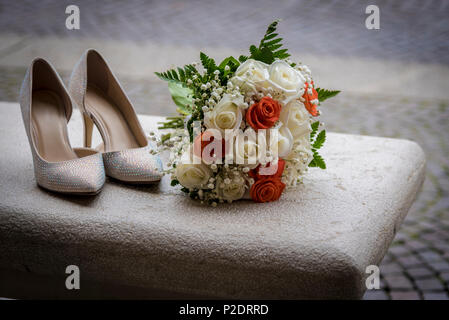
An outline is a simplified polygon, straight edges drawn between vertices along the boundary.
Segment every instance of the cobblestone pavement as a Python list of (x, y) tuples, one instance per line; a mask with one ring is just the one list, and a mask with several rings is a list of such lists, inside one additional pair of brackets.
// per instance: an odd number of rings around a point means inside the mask
[[(180, 1), (152, 2), (139, 1), (123, 2), (114, 1), (102, 2), (72, 1), (8, 2), (0, 0), (0, 30), (26, 36), (42, 35), (74, 38), (80, 41), (86, 36), (107, 39), (139, 42), (148, 40), (174, 44), (188, 44), (194, 47), (219, 46), (223, 43), (243, 49), (260, 37), (260, 31), (274, 18), (280, 17), (284, 20), (280, 27), (286, 43), (293, 51), (324, 55), (371, 57), (381, 59), (449, 64), (449, 1), (369, 1), (381, 7), (381, 31), (368, 32), (364, 27), (366, 1), (295, 1), (285, 0), (275, 4), (270, 0), (252, 1), (228, 0), (224, 11), (213, 0), (200, 5), (199, 1), (184, 2)], [(427, 175), (422, 191), (409, 213), (381, 265), (381, 289), (367, 292), (364, 299), (449, 299), (449, 100), (427, 99), (413, 99), (392, 94), (378, 95), (345, 92), (323, 104), (323, 120), (330, 131), (410, 139), (420, 143), (428, 158)], [(139, 113), (170, 115), (176, 110), (170, 100), (166, 86), (163, 82), (128, 79), (120, 77)], [(0, 101), (17, 101), (17, 93), (25, 68), (2, 67), (0, 71)], [(60, 14), (67, 4), (77, 3), (82, 10), (81, 32), (71, 33), (60, 27), (66, 17)], [(0, 57), (10, 52), (0, 50)]]
[(323, 120), (330, 131), (411, 139), (420, 144), (427, 155), (427, 176), (420, 195), (410, 211), (380, 267), (382, 279), (381, 285), (382, 289), (367, 292), (364, 299), (449, 299), (449, 189), (449, 101), (409, 100), (405, 98), (343, 94), (323, 104)]

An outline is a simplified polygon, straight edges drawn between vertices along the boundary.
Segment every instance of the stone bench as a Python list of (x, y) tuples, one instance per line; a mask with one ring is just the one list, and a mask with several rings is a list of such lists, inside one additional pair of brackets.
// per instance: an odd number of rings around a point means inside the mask
[[(323, 151), (328, 170), (311, 169), (301, 186), (294, 191), (286, 192), (278, 203), (260, 204), (243, 201), (211, 208), (192, 201), (168, 185), (168, 176), (159, 185), (144, 187), (131, 186), (108, 180), (100, 195), (93, 197), (73, 197), (47, 192), (37, 187), (34, 179), (31, 156), (18, 105), (11, 103), (0, 103), (1, 156), (0, 161), (0, 296), (8, 297), (137, 298), (197, 298), (206, 297), (229, 298), (361, 298), (365, 290), (366, 266), (380, 263), (416, 196), (424, 179), (425, 156), (421, 148), (413, 141), (330, 133)], [(68, 265), (77, 265), (81, 273), (81, 289), (68, 291), (65, 287), (65, 270)], [(79, 146), (82, 138), (80, 117), (77, 111), (69, 126), (73, 146)], [(140, 116), (143, 126), (148, 130), (155, 127), (159, 117)]]

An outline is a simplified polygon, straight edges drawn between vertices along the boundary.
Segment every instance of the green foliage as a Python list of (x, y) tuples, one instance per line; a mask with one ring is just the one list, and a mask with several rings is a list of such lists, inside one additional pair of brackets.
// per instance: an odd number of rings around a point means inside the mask
[(312, 130), (310, 134), (310, 140), (312, 141), (318, 130), (320, 123), (320, 121), (317, 121), (311, 124), (311, 126)]
[(187, 80), (189, 79), (195, 74), (199, 75), (199, 73), (195, 67), (193, 65), (189, 64), (190, 65), (186, 65), (182, 68), (177, 67), (177, 70), (174, 69), (170, 69), (165, 72), (155, 72), (155, 73), (161, 80), (168, 81), (175, 81), (187, 86)]
[[(230, 56), (226, 58), (219, 64), (218, 69), (220, 72), (222, 83), (222, 84), (226, 84), (227, 76), (234, 73), (240, 65), (240, 63), (238, 60), (231, 56)], [(226, 70), (226, 66), (228, 66), (230, 70)]]
[(326, 132), (327, 131), (323, 130), (318, 133), (320, 123), (321, 122), (317, 121), (311, 124), (312, 130), (310, 135), (311, 145), (312, 143), (313, 160), (310, 162), (309, 167), (318, 167), (322, 169), (326, 169), (326, 165), (324, 160), (317, 150), (321, 148), (323, 145), (326, 139)]
[(337, 95), (337, 94), (341, 92), (337, 90), (331, 91), (333, 90), (328, 90), (320, 88), (316, 88), (316, 90), (318, 94), (318, 99), (320, 102), (320, 103), (324, 101)]
[(193, 94), (193, 90), (184, 86), (180, 83), (175, 81), (168, 81), (168, 85), (171, 96), (173, 100), (178, 107), (177, 110), (179, 114), (188, 115), (192, 113), (193, 105), (193, 100), (192, 98)]
[(205, 54), (202, 52), (200, 52), (200, 59), (204, 69), (206, 70), (208, 74), (213, 74), (214, 71), (218, 69), (215, 63), (215, 60), (209, 57)]
[(214, 71), (219, 71), (218, 77), (222, 85), (227, 84), (227, 75), (234, 73), (240, 64), (238, 60), (231, 56), (226, 58), (217, 66), (215, 60), (206, 55), (205, 53), (201, 52), (200, 54), (200, 58), (202, 65), (206, 72), (202, 79), (204, 83), (215, 78)]
[[(278, 37), (278, 33), (275, 33), (279, 20), (276, 20), (268, 26), (267, 30), (258, 47), (254, 45), (250, 46), (250, 51), (251, 55), (250, 58), (261, 61), (265, 63), (270, 64), (276, 60), (274, 59), (287, 59), (290, 55), (287, 49), (279, 49), (283, 46), (281, 42), (283, 39)], [(248, 58), (244, 56), (240, 56), (239, 60), (242, 62)]]
[(274, 61), (274, 57), (272, 51), (267, 48), (258, 49), (254, 45), (250, 47), (251, 54), (251, 58), (252, 58), (256, 60), (261, 61), (265, 63), (270, 64)]
[(181, 191), (185, 193), (189, 193), (189, 189), (184, 187), (183, 188), (182, 186)]
[(179, 184), (179, 181), (175, 179), (171, 180), (171, 181), (170, 185), (173, 186), (175, 186)]
[[(178, 107), (177, 111), (183, 116), (175, 118), (167, 118), (168, 121), (164, 122), (159, 129), (182, 128), (184, 125), (183, 121), (186, 116), (191, 115), (187, 125), (192, 140), (193, 133), (191, 126), (194, 120), (203, 120), (203, 113), (201, 106), (205, 105), (205, 100), (207, 100), (211, 89), (200, 89), (202, 84), (205, 84), (211, 81), (217, 81), (222, 85), (226, 85), (229, 77), (236, 71), (240, 64), (238, 60), (231, 56), (226, 58), (217, 66), (216, 61), (201, 51), (200, 56), (201, 63), (204, 69), (204, 74), (200, 74), (194, 65), (187, 65), (182, 68), (173, 69), (160, 73), (156, 72), (156, 75), (161, 79), (168, 82), (170, 92), (174, 101)], [(205, 98), (202, 94), (206, 94)]]
[(199, 198), (198, 193), (198, 191), (196, 190), (192, 191), (190, 191), (189, 196), (191, 199), (197, 199)]
[(249, 59), (249, 57), (250, 56), (240, 55), (238, 59), (238, 60), (242, 63)]
[(157, 122), (162, 125), (157, 128), (159, 129), (170, 129), (183, 128), (184, 126), (184, 117), (182, 116), (178, 116), (176, 117), (166, 117), (167, 121), (163, 122)]
[(166, 133), (168, 134), (164, 134), (161, 136), (161, 140), (162, 144), (164, 143), (171, 138), (171, 133)]
[(312, 161), (310, 162), (309, 167), (318, 167), (322, 169), (326, 169), (326, 165), (323, 158), (322, 157), (317, 151), (314, 151), (313, 154), (314, 157)]
[(326, 131), (324, 130), (322, 130), (318, 135), (314, 141), (313, 145), (311, 146), (315, 149), (320, 149), (324, 143), (326, 139)]

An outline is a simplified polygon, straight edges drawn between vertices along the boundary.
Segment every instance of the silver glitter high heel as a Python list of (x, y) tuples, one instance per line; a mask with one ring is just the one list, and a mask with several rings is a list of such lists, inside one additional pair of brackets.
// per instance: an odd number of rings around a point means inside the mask
[(105, 181), (105, 172), (101, 154), (93, 150), (84, 148), (72, 149), (68, 137), (67, 128), (72, 112), (72, 101), (61, 79), (50, 63), (41, 58), (36, 58), (32, 62), (25, 76), (20, 93), (20, 103), (22, 115), (32, 154), (36, 181), (38, 185), (46, 189), (62, 193), (77, 194), (97, 194), (103, 186)]
[(72, 73), (69, 86), (69, 91), (82, 112), (84, 121), (84, 139), (85, 147), (91, 147), (93, 125), (97, 127), (103, 140), (103, 144), (96, 148), (102, 151), (106, 174), (111, 177), (129, 183), (152, 183), (160, 181), (162, 174), (162, 163), (158, 156), (150, 154), (151, 148), (142, 128), (132, 105), (118, 81), (108, 66), (104, 58), (95, 49), (89, 49), (83, 55), (75, 67)]

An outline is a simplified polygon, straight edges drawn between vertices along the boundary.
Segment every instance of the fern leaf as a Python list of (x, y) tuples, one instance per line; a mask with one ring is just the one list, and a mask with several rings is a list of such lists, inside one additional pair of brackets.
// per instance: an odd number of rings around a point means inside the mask
[(263, 62), (267, 64), (271, 64), (274, 60), (273, 54), (272, 51), (265, 47), (260, 50), (258, 48), (256, 53), (252, 55), (252, 59), (253, 58), (256, 60)]
[(184, 82), (186, 81), (186, 78), (184, 69), (183, 69), (179, 67), (178, 68), (177, 67), (180, 78), (181, 81)]
[(311, 124), (311, 126), (312, 130), (310, 134), (310, 138), (312, 141), (317, 132), (319, 127), (320, 122), (318, 121), (317, 121)]
[(272, 34), (275, 30), (276, 31), (277, 24), (279, 23), (279, 20), (276, 20), (272, 22), (268, 27), (266, 33), (266, 35)]
[(328, 90), (320, 88), (317, 88), (316, 90), (318, 94), (318, 99), (320, 102), (320, 103), (326, 100), (327, 99), (331, 98), (337, 95), (337, 94), (341, 92), (337, 90), (331, 91), (333, 90)]
[(251, 58), (270, 64), (276, 59), (287, 59), (290, 55), (287, 51), (287, 49), (280, 49), (282, 46), (282, 38), (278, 38), (278, 34), (275, 32), (279, 21), (277, 20), (268, 26), (267, 30), (258, 47), (253, 44), (250, 48)]
[(318, 167), (322, 169), (326, 169), (326, 164), (324, 160), (320, 154), (317, 153), (319, 152), (314, 151), (313, 156), (314, 154), (314, 157), (312, 161), (310, 162), (309, 167)]
[(312, 146), (314, 149), (318, 149), (321, 148), (324, 143), (326, 139), (326, 131), (324, 130), (322, 130), (317, 136)]
[(238, 59), (241, 63), (242, 63), (249, 59), (249, 57), (244, 55), (240, 55)]
[(177, 73), (176, 70), (172, 69), (174, 70), (171, 70), (171, 72), (173, 79), (180, 81), (179, 80), (179, 78)]
[(170, 81), (174, 79), (171, 79), (171, 73), (169, 76), (166, 72), (158, 73), (160, 72), (155, 72), (156, 76), (158, 76), (160, 79), (166, 81)]
[(274, 51), (280, 48), (281, 46), (282, 48), (282, 44), (276, 44), (278, 45), (273, 45), (268, 48), (272, 51)]
[(276, 33), (272, 33), (270, 34), (269, 34), (264, 37), (264, 41), (266, 41), (274, 38), (279, 35)]
[(200, 59), (203, 66), (206, 71), (210, 74), (212, 74), (216, 69), (217, 71), (217, 67), (214, 59), (209, 57), (205, 54), (202, 52), (200, 52)]
[(268, 47), (270, 47), (276, 44), (277, 44), (283, 40), (282, 38), (276, 38), (276, 39), (266, 42), (264, 40), (263, 45), (263, 46)]
[(275, 58), (284, 59), (290, 56), (290, 55), (291, 54), (287, 53), (288, 49), (283, 49), (279, 50), (275, 52), (273, 52), (273, 55)]
[(254, 56), (256, 53), (257, 55), (258, 49), (255, 45), (251, 45), (249, 49), (252, 56)]

